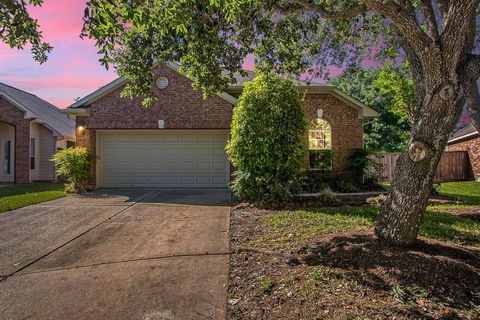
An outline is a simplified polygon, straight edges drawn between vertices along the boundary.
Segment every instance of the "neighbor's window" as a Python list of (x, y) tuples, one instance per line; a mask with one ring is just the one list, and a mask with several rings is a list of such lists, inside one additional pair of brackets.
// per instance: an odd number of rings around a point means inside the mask
[(7, 175), (11, 174), (11, 141), (5, 141), (4, 148), (4, 160), (3, 165), (4, 163), (3, 170), (4, 174), (8, 174)]
[(30, 169), (33, 170), (35, 169), (35, 159), (36, 151), (35, 138), (31, 138), (30, 141)]
[(317, 170), (327, 170), (331, 169), (332, 165), (332, 153), (331, 146), (332, 142), (331, 135), (331, 127), (329, 123), (324, 119), (320, 118), (316, 118), (310, 122), (308, 140), (309, 138), (309, 165), (310, 169)]

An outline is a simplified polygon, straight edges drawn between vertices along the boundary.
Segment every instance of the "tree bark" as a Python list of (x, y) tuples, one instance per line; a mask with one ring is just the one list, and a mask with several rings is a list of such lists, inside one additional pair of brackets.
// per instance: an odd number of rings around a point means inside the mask
[(465, 101), (465, 95), (462, 87), (453, 88), (449, 85), (444, 85), (435, 91), (431, 98), (427, 97), (420, 113), (413, 123), (411, 139), (406, 150), (397, 161), (391, 190), (386, 200), (383, 204), (380, 218), (375, 229), (377, 235), (381, 242), (388, 245), (410, 245), (415, 242), (422, 222), (432, 188), (437, 167), (446, 146), (449, 135), (459, 118)]

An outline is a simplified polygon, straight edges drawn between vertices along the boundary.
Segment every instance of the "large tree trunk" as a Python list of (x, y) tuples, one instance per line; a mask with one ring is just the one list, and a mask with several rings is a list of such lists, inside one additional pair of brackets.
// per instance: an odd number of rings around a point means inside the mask
[[(445, 149), (448, 137), (459, 118), (464, 102), (461, 85), (454, 89), (449, 85), (443, 85), (431, 95), (421, 107), (423, 111), (418, 113), (418, 118), (414, 119), (412, 130), (412, 135), (406, 150), (399, 158), (395, 169), (392, 187), (386, 200), (383, 205), (380, 219), (376, 227), (376, 234), (384, 244), (409, 245), (416, 241), (419, 230), (432, 188), (437, 166)], [(446, 83), (440, 80), (439, 83)]]

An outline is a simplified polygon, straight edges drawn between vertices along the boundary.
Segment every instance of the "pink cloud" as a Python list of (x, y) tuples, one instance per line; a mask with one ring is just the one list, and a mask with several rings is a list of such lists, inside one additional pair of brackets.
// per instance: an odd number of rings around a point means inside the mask
[(46, 64), (40, 65), (33, 60), (29, 49), (21, 50), (11, 49), (4, 44), (0, 44), (0, 81), (30, 92), (54, 104), (59, 107), (64, 108), (73, 103), (75, 98), (84, 96), (88, 94), (114, 79), (116, 75), (112, 70), (106, 71), (98, 62), (99, 57), (93, 41), (80, 39), (79, 35), (81, 31), (83, 11), (85, 7), (85, 1), (71, 0), (46, 0), (42, 7), (30, 7), (29, 10), (32, 16), (37, 19), (43, 33), (45, 41), (49, 42), (54, 48)]

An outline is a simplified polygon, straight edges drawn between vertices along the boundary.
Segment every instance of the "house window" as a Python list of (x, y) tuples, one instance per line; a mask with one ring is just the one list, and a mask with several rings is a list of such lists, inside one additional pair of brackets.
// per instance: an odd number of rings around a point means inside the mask
[(33, 170), (35, 169), (35, 163), (36, 147), (35, 142), (36, 144), (35, 138), (31, 138), (30, 141), (30, 169)]
[(322, 118), (316, 118), (310, 122), (308, 139), (309, 145), (309, 168), (313, 170), (330, 170), (332, 166), (331, 129), (329, 122)]
[(4, 155), (3, 170), (4, 174), (8, 174), (7, 175), (11, 174), (11, 141), (5, 141), (4, 148)]

